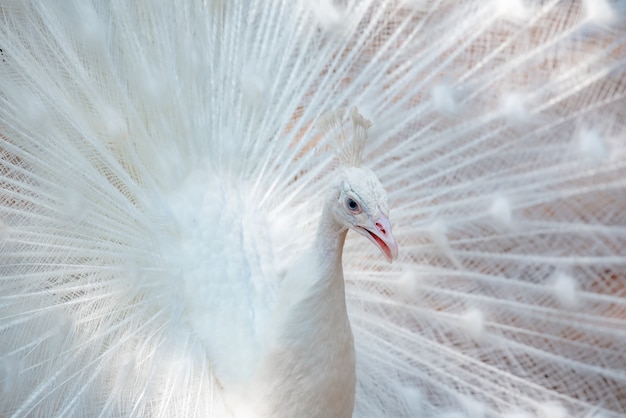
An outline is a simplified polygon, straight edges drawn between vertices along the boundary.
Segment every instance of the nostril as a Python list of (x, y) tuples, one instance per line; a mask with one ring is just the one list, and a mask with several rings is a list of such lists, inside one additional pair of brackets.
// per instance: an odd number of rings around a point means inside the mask
[(386, 234), (386, 231), (381, 223), (378, 222), (375, 224), (376, 226), (379, 230), (380, 231), (384, 234)]

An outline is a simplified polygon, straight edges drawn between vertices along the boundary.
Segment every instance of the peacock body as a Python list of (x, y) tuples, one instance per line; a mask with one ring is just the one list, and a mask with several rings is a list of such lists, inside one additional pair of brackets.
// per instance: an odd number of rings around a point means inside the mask
[[(363, 417), (626, 417), (626, 5), (621, 0), (545, 1), (352, 0), (342, 1), (57, 1), (3, 0), (0, 7), (0, 417), (87, 416), (215, 417), (348, 416)], [(359, 225), (376, 223), (395, 236), (379, 242)], [(348, 198), (368, 209), (350, 216)], [(360, 109), (345, 115), (335, 109)]]

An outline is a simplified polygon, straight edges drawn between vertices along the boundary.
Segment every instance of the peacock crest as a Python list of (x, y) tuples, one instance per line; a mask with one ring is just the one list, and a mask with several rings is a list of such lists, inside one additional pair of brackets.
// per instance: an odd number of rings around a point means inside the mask
[(317, 122), (317, 126), (320, 131), (326, 135), (330, 143), (335, 146), (337, 159), (341, 165), (351, 167), (359, 167), (362, 162), (364, 149), (368, 136), (368, 130), (373, 124), (361, 115), (356, 107), (352, 107), (346, 116), (345, 109), (339, 109), (325, 113)]

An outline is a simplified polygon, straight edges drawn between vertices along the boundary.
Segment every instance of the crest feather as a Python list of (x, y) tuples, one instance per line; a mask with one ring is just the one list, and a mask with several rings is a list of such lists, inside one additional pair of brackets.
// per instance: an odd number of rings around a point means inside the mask
[(358, 111), (356, 107), (350, 109), (348, 117), (345, 117), (345, 111), (341, 109), (325, 113), (318, 121), (317, 126), (323, 133), (331, 136), (331, 141), (335, 142), (337, 149), (336, 154), (341, 164), (348, 166), (358, 167), (361, 163), (365, 144), (367, 137), (368, 129), (372, 124), (369, 120), (365, 119)]

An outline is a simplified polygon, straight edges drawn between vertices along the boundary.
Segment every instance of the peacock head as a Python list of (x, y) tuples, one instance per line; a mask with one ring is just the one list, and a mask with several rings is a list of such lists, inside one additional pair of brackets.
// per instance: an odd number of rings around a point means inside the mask
[(332, 185), (329, 203), (336, 222), (346, 228), (351, 229), (365, 236), (379, 248), (389, 262), (397, 258), (398, 246), (392, 234), (388, 213), (387, 193), (376, 175), (369, 169), (361, 166), (362, 154), (371, 122), (364, 118), (356, 108), (352, 108), (346, 118), (343, 110), (332, 111), (324, 115), (318, 122), (318, 128), (337, 144), (337, 156), (341, 165), (340, 174), (337, 178), (337, 183)]
[(390, 263), (398, 256), (398, 246), (393, 236), (388, 214), (387, 194), (378, 178), (370, 169), (363, 167), (350, 167), (342, 169), (334, 195), (337, 200), (333, 204), (333, 213), (335, 220), (345, 227), (353, 230), (366, 237), (377, 246)]

